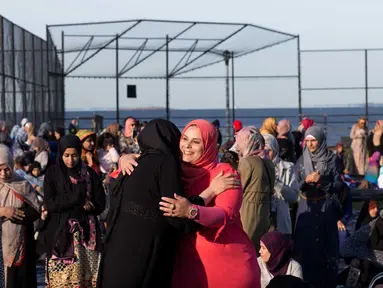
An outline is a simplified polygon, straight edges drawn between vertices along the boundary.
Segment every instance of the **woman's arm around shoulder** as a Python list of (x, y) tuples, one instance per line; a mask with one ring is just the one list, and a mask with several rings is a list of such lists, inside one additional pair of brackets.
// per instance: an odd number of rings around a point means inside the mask
[[(242, 189), (243, 188), (239, 187), (226, 190), (225, 192), (220, 194), (215, 198), (211, 207), (199, 207), (199, 218), (197, 222), (204, 226), (211, 227), (219, 227), (226, 224), (235, 214), (239, 213), (240, 208), (242, 204), (243, 194)], [(223, 172), (224, 174), (237, 173), (229, 164), (225, 164), (221, 163), (217, 168), (217, 173)]]

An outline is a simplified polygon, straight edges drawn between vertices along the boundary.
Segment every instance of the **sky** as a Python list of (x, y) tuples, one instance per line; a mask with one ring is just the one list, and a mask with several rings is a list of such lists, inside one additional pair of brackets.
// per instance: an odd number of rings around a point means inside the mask
[[(300, 34), (301, 49), (340, 49), (379, 48), (383, 47), (383, 39), (381, 35), (383, 2), (378, 0), (361, 1), (357, 0), (323, 0), (319, 1), (301, 0), (272, 0), (268, 1), (248, 0), (229, 1), (225, 0), (196, 0), (192, 1), (172, 0), (150, 1), (103, 0), (34, 0), (1, 1), (1, 15), (33, 33), (45, 38), (46, 24), (53, 24), (138, 19), (144, 18), (178, 20), (251, 23), (293, 34)], [(349, 53), (306, 53), (302, 55), (302, 87), (307, 88), (319, 87), (364, 86), (364, 55), (361, 51)], [(297, 79), (288, 80), (237, 80), (236, 87), (236, 108), (252, 108), (275, 107), (276, 103), (281, 107), (297, 107)], [(196, 80), (172, 80), (170, 88), (171, 94), (171, 108), (223, 108), (225, 104), (225, 84), (222, 79), (218, 81)], [(66, 83), (66, 108), (71, 109), (76, 108), (113, 109), (115, 104), (115, 80), (90, 80), (68, 79)], [(252, 58), (235, 62), (236, 74), (249, 75), (282, 74), (297, 75), (296, 42), (287, 44), (287, 48), (279, 48), (273, 51), (260, 53)], [(161, 80), (120, 80), (120, 103), (122, 107), (131, 108), (154, 106), (164, 106), (165, 96), (165, 82)], [(345, 105), (362, 103), (364, 99), (364, 91), (337, 91), (317, 92), (303, 91), (303, 103), (306, 107)], [(383, 66), (383, 51), (369, 53), (369, 81), (371, 86), (383, 86), (379, 81)], [(137, 84), (137, 99), (126, 99), (126, 84)], [(383, 103), (380, 89), (370, 91), (370, 102)], [(107, 61), (114, 61), (113, 58), (93, 64), (89, 69), (103, 71), (108, 65)], [(192, 75), (203, 75), (210, 73), (224, 75), (224, 68), (221, 64), (215, 71), (201, 72)], [(162, 68), (163, 62), (153, 63), (153, 69)]]

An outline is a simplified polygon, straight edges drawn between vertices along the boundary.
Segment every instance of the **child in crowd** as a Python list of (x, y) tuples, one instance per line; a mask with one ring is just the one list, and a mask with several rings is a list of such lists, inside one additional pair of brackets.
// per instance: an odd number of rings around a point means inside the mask
[(106, 132), (100, 136), (98, 145), (99, 147), (97, 151), (99, 158), (100, 165), (100, 169), (103, 174), (109, 174), (116, 170), (118, 165), (119, 158), (119, 154), (115, 148), (115, 142), (116, 140), (113, 135), (107, 132)]

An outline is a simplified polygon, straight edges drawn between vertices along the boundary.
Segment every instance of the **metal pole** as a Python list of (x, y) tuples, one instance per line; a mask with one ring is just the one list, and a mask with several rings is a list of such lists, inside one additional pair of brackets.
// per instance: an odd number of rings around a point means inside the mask
[[(50, 62), (49, 55), (50, 57), (49, 48), (49, 42), (47, 37), (46, 45), (43, 44), (45, 43), (42, 43), (44, 48), (45, 45), (46, 51), (46, 60), (45, 67), (47, 70), (47, 71), (46, 75), (47, 79), (44, 79), (45, 74), (43, 72), (42, 75), (42, 83), (44, 87), (44, 80), (46, 80), (47, 86), (48, 106), (48, 120), (50, 121), (52, 116), (51, 111), (51, 96), (50, 77)], [(48, 36), (48, 26), (46, 26), (46, 33)], [(42, 70), (44, 70), (44, 66), (42, 66)], [(54, 118), (58, 117), (56, 116), (58, 115), (54, 115)]]
[[(61, 107), (63, 114), (63, 118), (62, 120), (65, 124), (65, 76), (66, 78), (65, 71), (65, 47), (64, 42), (65, 38), (64, 31), (62, 31), (61, 39), (62, 45), (61, 49), (62, 73), (61, 86), (62, 84), (61, 91), (61, 95), (62, 107)], [(48, 31), (49, 33), (49, 30)]]
[(35, 55), (35, 40), (34, 36), (31, 37), (32, 41), (32, 83), (33, 81), (32, 88), (32, 102), (33, 100), (32, 115), (33, 123), (36, 127), (38, 123), (37, 122), (36, 109), (37, 105), (36, 96), (36, 74)]
[[(26, 58), (26, 39), (25, 34), (26, 34), (25, 30), (22, 30), (22, 47), (23, 53), (22, 57), (23, 61), (23, 80), (26, 81), (27, 76), (26, 69), (27, 71)], [(28, 114), (27, 95), (27, 86), (29, 85), (24, 82), (22, 85), (23, 85), (22, 98), (22, 104), (23, 110), (22, 117), (27, 117), (28, 119)]]
[[(49, 106), (47, 110), (46, 108), (45, 101), (47, 100), (45, 96), (45, 91), (43, 83), (44, 79), (44, 55), (44, 41), (39, 39), (40, 43), (40, 49), (39, 53), (41, 58), (40, 70), (41, 68), (40, 75), (41, 73), (40, 80), (41, 78), (40, 89), (42, 98), (42, 102), (41, 109), (43, 117), (43, 122), (51, 120), (49, 118)], [(48, 119), (46, 119), (46, 113), (45, 113), (48, 109)]]
[(0, 40), (1, 48), (0, 46), (1, 58), (1, 66), (2, 64), (1, 71), (0, 71), (2, 75), (1, 78), (2, 83), (1, 98), (1, 99), (2, 119), (6, 121), (6, 110), (5, 91), (5, 74), (4, 76), (5, 63), (4, 43), (3, 22), (4, 20), (5, 19), (0, 16), (0, 36), (1, 42)]
[(229, 51), (225, 51), (223, 56), (225, 60), (226, 72), (226, 137), (228, 141), (230, 138), (231, 129), (230, 128), (230, 88), (229, 81), (230, 77), (229, 72), (230, 74), (229, 66), (229, 62), (231, 54)]
[[(234, 122), (235, 118), (235, 77), (234, 60), (234, 53), (233, 51), (231, 55), (232, 63), (232, 96), (232, 122)], [(232, 131), (231, 128), (230, 131)]]
[(368, 121), (369, 112), (368, 101), (368, 92), (369, 88), (368, 83), (368, 50), (365, 50), (365, 115)]
[(170, 85), (169, 66), (169, 35), (166, 35), (166, 119), (169, 120), (170, 118), (169, 100), (170, 96)]
[(17, 77), (16, 73), (15, 69), (16, 70), (15, 48), (14, 29), (14, 24), (12, 24), (11, 37), (12, 57), (12, 73), (13, 79), (12, 83), (13, 87), (13, 116), (14, 121), (13, 125), (15, 125), (17, 122), (17, 118), (16, 95), (16, 77)]
[(298, 59), (297, 57), (298, 67), (298, 104), (299, 118), (301, 122), (303, 116), (302, 107), (302, 97), (301, 78), (301, 58), (300, 41), (300, 37), (298, 34), (297, 39), (297, 53)]
[(116, 120), (118, 124), (119, 122), (120, 117), (119, 108), (119, 36), (120, 35), (116, 34), (116, 72)]

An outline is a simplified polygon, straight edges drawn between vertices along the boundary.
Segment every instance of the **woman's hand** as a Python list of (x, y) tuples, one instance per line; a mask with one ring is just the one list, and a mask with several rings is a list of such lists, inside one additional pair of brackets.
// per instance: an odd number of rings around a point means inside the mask
[(42, 206), (41, 209), (42, 213), (41, 211), (41, 218), (42, 220), (46, 220), (48, 216), (48, 212), (45, 207), (46, 206)]
[(87, 152), (86, 155), (86, 159), (89, 167), (92, 167), (93, 165), (93, 156), (91, 152)]
[(89, 211), (95, 208), (92, 202), (87, 199), (84, 206), (82, 207), (87, 211)]
[(342, 221), (338, 221), (337, 224), (339, 232), (340, 231), (346, 231), (346, 228)]
[(123, 174), (124, 175), (128, 174), (129, 175), (133, 172), (134, 168), (138, 166), (138, 163), (135, 161), (139, 158), (140, 154), (125, 154), (120, 157), (120, 168)]
[(232, 173), (224, 175), (222, 170), (211, 182), (209, 187), (214, 194), (214, 196), (216, 196), (227, 190), (232, 189), (234, 189), (240, 187), (241, 183), (236, 174)]
[(1, 216), (11, 220), (20, 220), (20, 221), (24, 219), (25, 215), (24, 211), (21, 210), (16, 208), (10, 207), (2, 207), (0, 211)]
[(308, 184), (314, 183), (318, 183), (320, 179), (320, 174), (317, 172), (313, 172), (307, 176), (305, 182)]
[(189, 212), (192, 207), (192, 205), (188, 200), (188, 199), (178, 195), (175, 193), (174, 195), (175, 199), (166, 197), (162, 197), (161, 200), (164, 202), (160, 202), (160, 210), (164, 212), (164, 216), (176, 217), (183, 218), (188, 218), (189, 216)]

